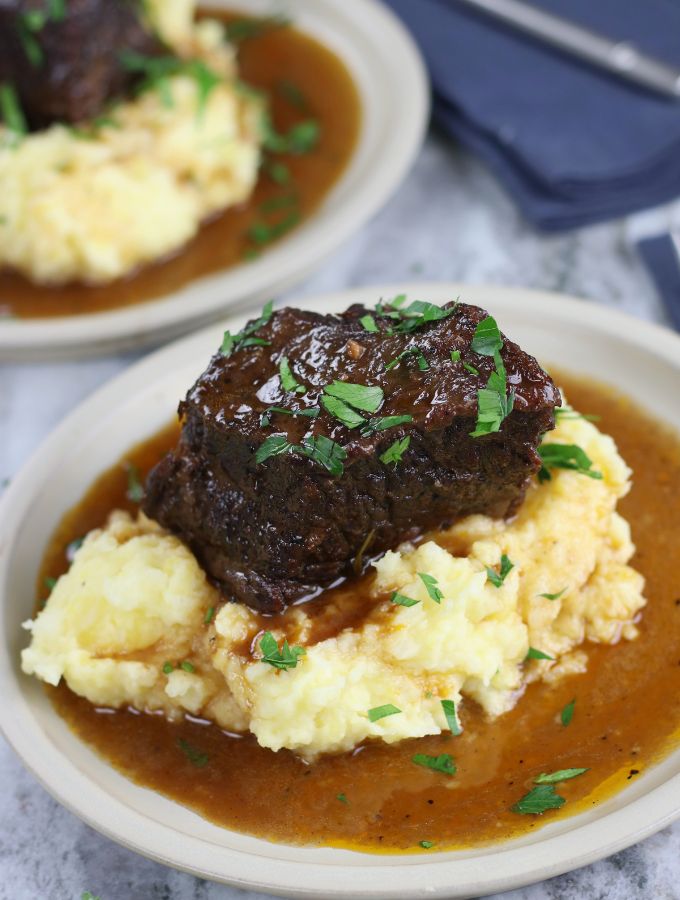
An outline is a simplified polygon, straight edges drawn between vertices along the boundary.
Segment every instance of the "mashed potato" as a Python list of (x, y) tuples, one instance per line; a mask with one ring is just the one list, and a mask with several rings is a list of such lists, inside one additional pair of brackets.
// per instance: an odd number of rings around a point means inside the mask
[(182, 58), (202, 60), (221, 79), (203, 100), (198, 80), (186, 74), (167, 78), (165, 94), (153, 89), (113, 108), (100, 126), (75, 129), (56, 124), (17, 143), (2, 139), (9, 133), (0, 124), (0, 265), (16, 269), (37, 282), (57, 284), (72, 281), (104, 283), (173, 252), (194, 236), (204, 218), (247, 199), (255, 184), (259, 162), (260, 102), (237, 86), (235, 58), (218, 22), (207, 21), (193, 25), (194, 3), (187, 0), (155, 0), (147, 5), (158, 31)]
[[(582, 446), (603, 478), (599, 481), (568, 470), (555, 470), (545, 483), (534, 482), (518, 515), (510, 523), (471, 516), (434, 540), (388, 553), (375, 565), (374, 602), (360, 623), (315, 642), (312, 618), (304, 607), (292, 607), (279, 621), (273, 637), (306, 648), (296, 666), (282, 671), (260, 661), (259, 634), (270, 626), (244, 605), (228, 603), (214, 616), (205, 614), (220, 602), (191, 554), (179, 541), (142, 516), (136, 523), (126, 514), (114, 513), (106, 530), (92, 533), (78, 552), (70, 571), (60, 579), (44, 611), (31, 623), (32, 641), (22, 658), (24, 670), (54, 684), (63, 676), (71, 688), (96, 703), (119, 707), (122, 703), (179, 714), (184, 710), (210, 717), (227, 729), (253, 731), (261, 745), (277, 750), (285, 746), (310, 759), (321, 753), (348, 750), (370, 736), (388, 742), (437, 733), (448, 727), (440, 701), (473, 699), (491, 716), (501, 715), (515, 704), (527, 682), (537, 679), (553, 680), (586, 668), (585, 640), (611, 643), (636, 637), (635, 618), (644, 604), (642, 577), (626, 564), (634, 551), (627, 523), (615, 512), (617, 500), (629, 490), (630, 473), (611, 440), (586, 420), (565, 415), (546, 440)], [(498, 569), (504, 554), (514, 565), (498, 588), (486, 571)], [(390, 703), (400, 711), (372, 721), (368, 711)], [(407, 606), (389, 602), (393, 590), (415, 602)], [(526, 661), (530, 647), (552, 658)], [(422, 573), (434, 578), (441, 597), (424, 583)], [(187, 660), (193, 672), (176, 667)]]

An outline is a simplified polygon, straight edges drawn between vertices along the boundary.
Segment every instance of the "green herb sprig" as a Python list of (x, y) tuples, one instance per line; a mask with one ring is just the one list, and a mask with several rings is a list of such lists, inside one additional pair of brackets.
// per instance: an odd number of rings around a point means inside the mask
[(269, 346), (271, 342), (253, 336), (259, 329), (268, 323), (272, 316), (273, 312), (273, 301), (269, 301), (265, 305), (259, 318), (245, 327), (235, 335), (232, 335), (230, 331), (225, 331), (220, 351), (223, 356), (228, 357), (237, 351), (252, 346)]
[(271, 632), (266, 632), (262, 637), (259, 643), (259, 646), (262, 653), (261, 662), (268, 664), (277, 669), (282, 670), (286, 670), (296, 668), (300, 657), (306, 655), (305, 648), (298, 646), (290, 647), (287, 640), (284, 639), (281, 649)]
[(452, 756), (446, 753), (435, 756), (424, 754), (417, 754), (412, 757), (412, 761), (417, 765), (451, 776), (455, 775), (457, 770)]
[(602, 473), (593, 469), (593, 462), (580, 446), (557, 443), (544, 443), (539, 446), (538, 451), (542, 464), (538, 474), (538, 480), (542, 483), (551, 479), (551, 469), (557, 469), (570, 470), (600, 481), (603, 477)]
[(509, 573), (514, 567), (514, 565), (507, 555), (503, 554), (501, 557), (500, 566), (500, 571), (496, 572), (492, 567), (486, 567), (487, 578), (496, 588), (500, 588)]

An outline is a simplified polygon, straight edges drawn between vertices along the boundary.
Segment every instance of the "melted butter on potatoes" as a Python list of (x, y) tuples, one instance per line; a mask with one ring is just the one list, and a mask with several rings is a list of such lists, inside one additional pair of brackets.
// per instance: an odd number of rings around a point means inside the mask
[(224, 39), (222, 25), (208, 20), (193, 24), (194, 3), (181, 0), (149, 3), (148, 12), (173, 50), (182, 58), (201, 60), (220, 80), (204, 97), (197, 79), (181, 73), (166, 79), (164, 91), (150, 90), (113, 108), (98, 125), (84, 122), (77, 130), (57, 124), (17, 142), (7, 139), (10, 133), (0, 125), (0, 266), (12, 267), (39, 283), (54, 284), (79, 281), (95, 284), (108, 282), (178, 250), (197, 233), (203, 219), (247, 199), (255, 184), (259, 162), (261, 104), (253, 95), (238, 88), (235, 55)]
[[(509, 523), (474, 515), (420, 546), (405, 545), (378, 560), (373, 588), (375, 601), (358, 624), (315, 642), (313, 619), (304, 606), (288, 609), (273, 636), (307, 649), (294, 668), (279, 670), (261, 661), (258, 637), (267, 622), (243, 605), (228, 603), (206, 625), (204, 612), (220, 602), (191, 554), (179, 541), (142, 516), (136, 523), (126, 514), (114, 513), (106, 529), (90, 535), (32, 627), (32, 643), (23, 655), (24, 670), (54, 684), (63, 676), (71, 688), (96, 703), (199, 713), (232, 730), (250, 729), (265, 748), (291, 748), (306, 757), (351, 749), (369, 736), (389, 742), (436, 733), (448, 728), (440, 701), (474, 699), (491, 716), (501, 715), (515, 704), (528, 680), (553, 680), (584, 669), (588, 658), (581, 646), (585, 640), (611, 643), (636, 637), (635, 618), (644, 604), (642, 577), (627, 564), (634, 551), (628, 525), (616, 512), (616, 502), (630, 489), (630, 473), (611, 440), (586, 420), (563, 416), (546, 441), (581, 445), (603, 477), (599, 480), (566, 470), (553, 470), (549, 480), (532, 484), (519, 514)], [(514, 565), (498, 588), (487, 578), (487, 567), (497, 570), (505, 553)], [(163, 661), (190, 658), (196, 670), (163, 672)], [(367, 711), (389, 703), (400, 712), (371, 722)], [(437, 604), (418, 573), (434, 577), (443, 597)], [(394, 590), (418, 603), (411, 606), (395, 605), (388, 600)], [(555, 659), (525, 661), (530, 647)], [(332, 608), (323, 613), (326, 628)]]

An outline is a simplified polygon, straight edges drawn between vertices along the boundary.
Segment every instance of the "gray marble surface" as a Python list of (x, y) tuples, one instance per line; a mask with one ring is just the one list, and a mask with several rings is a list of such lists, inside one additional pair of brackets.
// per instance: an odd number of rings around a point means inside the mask
[[(379, 282), (424, 279), (519, 285), (579, 295), (626, 310), (642, 318), (665, 322), (664, 312), (629, 240), (631, 223), (620, 221), (561, 236), (540, 237), (519, 216), (499, 187), (481, 166), (435, 134), (430, 137), (409, 177), (388, 205), (317, 273), (290, 295), (299, 296)], [(0, 900), (78, 900), (86, 889), (107, 900), (255, 900), (256, 896), (202, 881), (139, 857), (100, 836), (63, 809), (30, 777), (0, 738)], [(78, 363), (0, 366), (0, 483), (13, 475), (48, 432), (86, 395), (135, 360), (136, 356), (125, 355)], [(632, 900), (680, 900), (680, 823), (638, 845), (593, 866), (502, 896), (503, 900)]]

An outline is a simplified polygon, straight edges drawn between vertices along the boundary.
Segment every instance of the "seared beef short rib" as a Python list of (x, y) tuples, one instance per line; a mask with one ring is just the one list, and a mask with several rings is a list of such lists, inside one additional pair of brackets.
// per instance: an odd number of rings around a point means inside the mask
[(140, 3), (135, 0), (64, 0), (63, 4), (48, 0), (0, 0), (0, 82), (9, 82), (14, 86), (27, 119), (33, 128), (45, 127), (55, 121), (74, 123), (96, 117), (108, 101), (122, 93), (131, 82), (131, 75), (120, 62), (120, 53), (126, 49), (145, 54), (159, 51), (159, 42), (143, 24)]
[[(387, 550), (430, 529), (445, 526), (473, 512), (503, 518), (515, 513), (539, 464), (536, 448), (543, 433), (554, 427), (554, 407), (561, 402), (556, 386), (534, 359), (505, 338), (501, 354), (515, 406), (497, 432), (472, 438), (478, 414), (478, 390), (484, 388), (496, 365), (492, 357), (473, 352), (470, 346), (477, 325), (488, 315), (480, 308), (459, 304), (452, 315), (402, 331), (398, 312), (384, 316), (355, 305), (341, 315), (324, 315), (287, 308), (277, 312), (226, 355), (219, 352), (179, 406), (184, 429), (178, 446), (155, 467), (148, 479), (145, 512), (178, 535), (190, 546), (208, 574), (228, 597), (270, 614), (341, 579)], [(382, 388), (384, 399), (376, 413), (351, 409), (366, 421), (351, 429), (323, 407), (315, 418), (267, 410), (274, 406), (297, 413), (321, 407), (322, 389), (335, 381)], [(281, 452), (258, 463), (255, 453), (274, 435)], [(394, 462), (380, 460), (387, 450), (406, 437), (411, 440)], [(413, 420), (375, 431), (378, 422), (394, 416), (411, 416)], [(293, 382), (284, 377), (288, 390), (284, 389), (280, 371), (282, 359), (288, 363)], [(316, 459), (304, 454), (322, 436)]]

